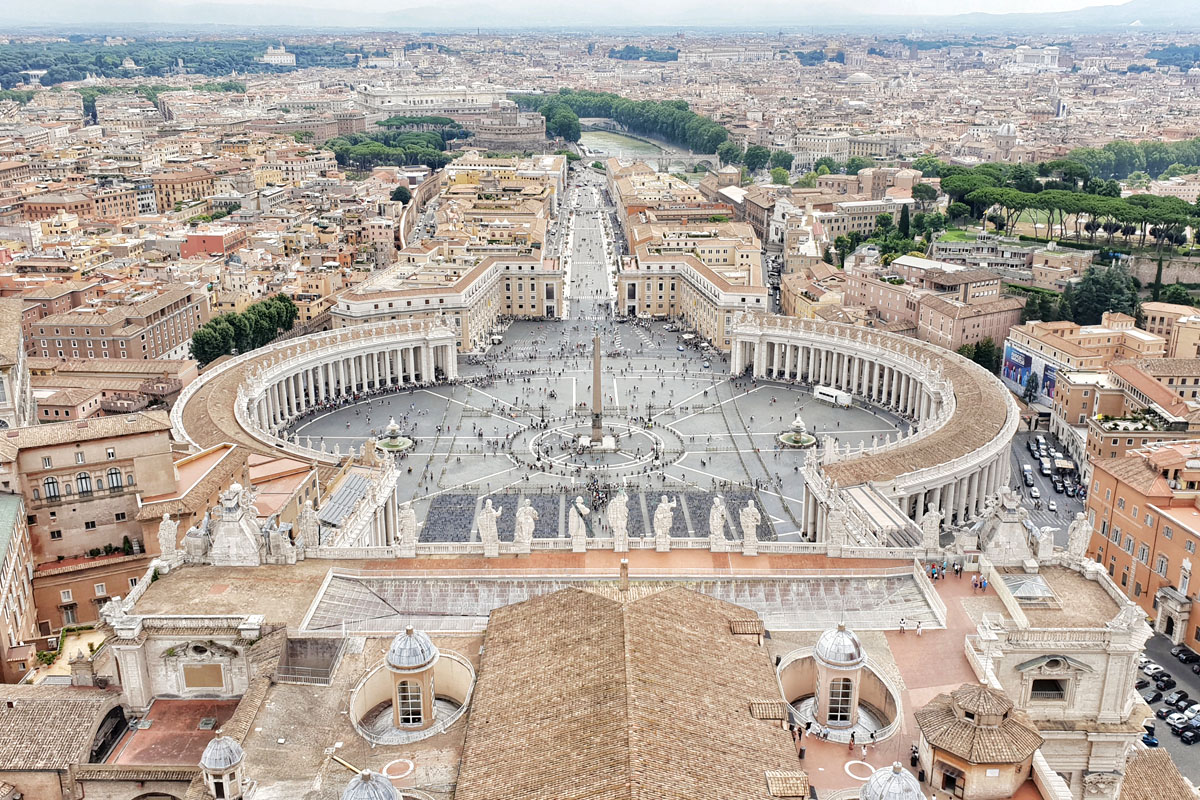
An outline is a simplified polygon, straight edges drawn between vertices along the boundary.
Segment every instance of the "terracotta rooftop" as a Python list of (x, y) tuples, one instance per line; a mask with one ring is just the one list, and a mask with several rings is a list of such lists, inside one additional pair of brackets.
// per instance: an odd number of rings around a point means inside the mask
[(1139, 749), (1125, 764), (1125, 775), (1120, 794), (1120, 800), (1194, 800), (1195, 794), (1180, 773), (1169, 752), (1163, 749)]
[(487, 630), (482, 666), (471, 709), (455, 800), (570, 798), (594, 800), (692, 800), (698, 797), (763, 798), (768, 792), (768, 771), (783, 773), (795, 784), (796, 752), (790, 735), (776, 722), (754, 719), (748, 701), (779, 694), (768, 652), (753, 638), (731, 634), (730, 621), (746, 617), (745, 609), (678, 587), (625, 602), (580, 589), (568, 589), (494, 611)]
[(100, 690), (80, 688), (21, 685), (8, 685), (0, 687), (0, 738), (0, 770), (65, 770), (70, 764), (87, 763), (95, 734), (102, 718), (110, 709), (119, 705), (120, 696)]
[[(959, 716), (957, 699), (961, 693), (969, 701), (978, 703), (982, 694), (1000, 692), (979, 686), (965, 692), (963, 687), (949, 694), (940, 694), (915, 713), (917, 724), (926, 740), (935, 748), (945, 751), (972, 764), (1013, 764), (1023, 762), (1043, 743), (1043, 739), (1033, 724), (1023, 712), (1012, 712), (997, 726), (979, 724)], [(1011, 709), (1011, 704), (1001, 697), (982, 703), (989, 708), (998, 708), (1007, 703)]]

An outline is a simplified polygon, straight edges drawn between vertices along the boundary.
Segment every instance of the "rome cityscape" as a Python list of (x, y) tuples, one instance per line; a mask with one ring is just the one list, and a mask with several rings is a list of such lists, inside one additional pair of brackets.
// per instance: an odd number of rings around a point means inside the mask
[(1193, 0), (868, 1), (845, 9), (810, 2), (595, 4), (284, 0), (58, 0), (6, 9), (0, 53), (0, 800), (1162, 800), (1200, 800), (1200, 607), (1190, 577), (1200, 526), (1200, 10)]

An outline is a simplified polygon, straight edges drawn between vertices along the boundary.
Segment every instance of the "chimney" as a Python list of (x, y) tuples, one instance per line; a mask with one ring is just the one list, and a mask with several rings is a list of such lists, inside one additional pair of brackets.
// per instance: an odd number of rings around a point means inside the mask
[(622, 558), (620, 562), (620, 591), (625, 594), (629, 589), (629, 562), (627, 558)]

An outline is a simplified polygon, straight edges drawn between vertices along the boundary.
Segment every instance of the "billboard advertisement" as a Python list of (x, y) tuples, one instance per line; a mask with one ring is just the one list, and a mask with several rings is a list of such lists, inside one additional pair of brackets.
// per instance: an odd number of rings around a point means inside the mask
[(1038, 377), (1039, 394), (1035, 402), (1050, 405), (1053, 399), (1057, 377), (1058, 365), (1048, 363), (1038, 354), (1029, 353), (1007, 340), (1005, 344), (1001, 375), (1003, 382), (1018, 396), (1022, 395), (1031, 372), (1035, 372)]

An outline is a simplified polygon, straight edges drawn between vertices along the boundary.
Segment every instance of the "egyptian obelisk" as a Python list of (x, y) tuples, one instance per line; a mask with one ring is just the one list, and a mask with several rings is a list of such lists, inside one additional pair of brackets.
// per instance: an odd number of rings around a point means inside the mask
[(601, 353), (600, 334), (596, 332), (593, 339), (593, 387), (592, 410), (592, 426), (591, 441), (593, 445), (600, 445), (603, 441), (602, 418), (602, 388), (601, 365)]

